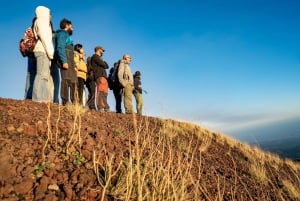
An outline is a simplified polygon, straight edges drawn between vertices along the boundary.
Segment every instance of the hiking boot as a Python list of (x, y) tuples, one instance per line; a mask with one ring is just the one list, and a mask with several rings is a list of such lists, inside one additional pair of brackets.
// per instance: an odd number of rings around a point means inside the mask
[(104, 113), (105, 112), (109, 113), (114, 112), (109, 109), (104, 109)]

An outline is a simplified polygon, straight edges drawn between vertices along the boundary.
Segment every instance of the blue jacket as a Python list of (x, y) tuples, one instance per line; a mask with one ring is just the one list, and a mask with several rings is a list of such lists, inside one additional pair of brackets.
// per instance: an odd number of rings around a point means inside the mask
[(67, 46), (72, 45), (73, 47), (73, 42), (70, 37), (68, 32), (65, 30), (61, 29), (61, 30), (56, 31), (55, 35), (53, 39), (53, 43), (55, 50), (54, 56), (54, 60), (58, 60), (59, 61), (63, 64), (63, 63), (67, 63), (67, 51), (72, 51), (74, 50), (67, 50), (66, 47)]
[[(54, 47), (55, 49), (53, 62), (54, 62), (60, 66), (62, 79), (66, 79), (75, 80), (77, 79), (77, 75), (76, 70), (75, 71), (76, 65), (74, 59), (74, 51), (73, 42), (69, 34), (66, 30), (61, 29), (61, 30), (56, 31), (53, 41)], [(63, 69), (62, 67), (63, 63), (68, 63), (69, 68), (67, 69)]]

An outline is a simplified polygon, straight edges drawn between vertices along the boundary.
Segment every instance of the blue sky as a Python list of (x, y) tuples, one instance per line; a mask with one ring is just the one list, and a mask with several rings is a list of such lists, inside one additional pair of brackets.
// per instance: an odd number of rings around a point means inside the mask
[[(51, 9), (55, 29), (59, 29), (59, 21), (63, 18), (67, 18), (72, 21), (74, 29), (73, 39), (75, 44), (82, 43), (88, 56), (93, 54), (93, 48), (97, 45), (103, 46), (106, 51), (104, 57), (111, 67), (125, 53), (129, 53), (132, 57), (132, 71), (141, 70), (143, 86), (149, 93), (144, 95), (144, 113), (147, 115), (197, 123), (213, 130), (237, 137), (254, 128), (271, 125), (289, 120), (294, 121), (300, 117), (300, 12), (300, 1), (282, 0), (275, 1), (271, 0), (213, 0), (209, 1), (197, 0), (176, 0), (172, 1), (160, 0), (126, 0), (72, 1), (68, 0), (58, 1), (22, 1), (12, 0), (7, 2), (0, 9), (0, 36), (2, 40), (2, 73), (0, 89), (0, 97), (18, 99), (23, 99), (26, 73), (26, 59), (22, 57), (18, 51), (18, 42), (25, 28), (30, 25), (36, 5), (44, 5)], [(114, 108), (113, 94), (109, 92), (109, 105)], [(286, 132), (282, 126), (282, 132)]]

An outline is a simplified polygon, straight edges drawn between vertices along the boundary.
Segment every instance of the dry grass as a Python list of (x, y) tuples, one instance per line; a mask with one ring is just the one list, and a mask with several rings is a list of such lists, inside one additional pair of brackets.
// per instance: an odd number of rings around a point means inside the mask
[[(106, 200), (106, 196), (110, 196), (117, 200), (123, 200), (127, 201), (131, 200), (172, 201), (194, 200), (202, 195), (206, 200), (219, 201), (224, 200), (226, 182), (224, 177), (215, 172), (216, 176), (213, 181), (217, 184), (217, 191), (214, 196), (209, 192), (209, 188), (201, 183), (201, 179), (203, 171), (202, 162), (202, 155), (208, 151), (212, 143), (216, 142), (222, 145), (227, 145), (231, 149), (239, 149), (247, 159), (249, 163), (249, 170), (252, 176), (262, 185), (269, 183), (276, 189), (277, 184), (271, 182), (266, 170), (274, 170), (279, 171), (284, 162), (295, 174), (296, 181), (300, 184), (299, 173), (299, 165), (290, 160), (282, 161), (278, 156), (261, 151), (258, 147), (250, 147), (222, 134), (217, 134), (201, 127), (190, 123), (182, 123), (171, 120), (158, 120), (157, 124), (163, 124), (158, 133), (155, 129), (149, 127), (149, 120), (137, 123), (135, 115), (133, 115), (134, 133), (133, 132), (134, 140), (134, 144), (129, 143), (127, 153), (119, 161), (114, 154), (108, 152), (105, 146), (102, 148), (101, 152), (93, 151), (93, 167), (98, 183), (102, 187), (101, 201)], [(82, 144), (81, 129), (81, 115), (87, 111), (79, 105), (67, 105), (66, 109), (72, 114), (74, 119), (73, 126), (69, 133), (66, 145), (68, 154), (77, 144), (79, 148)], [(300, 194), (299, 187), (295, 185), (295, 182), (288, 179), (282, 181), (285, 190), (292, 198), (299, 198)], [(231, 154), (229, 150), (226, 156), (233, 165), (232, 173), (235, 184), (242, 179), (237, 172), (237, 164), (239, 159), (234, 158)], [(230, 187), (230, 196), (229, 200), (236, 200), (237, 190), (236, 185)], [(196, 180), (192, 172), (195, 174), (194, 166), (196, 153), (201, 158), (197, 161), (198, 167)], [(254, 200), (248, 191), (246, 184), (243, 184), (248, 200)], [(49, 141), (52, 143), (52, 131), (48, 129), (48, 136), (45, 147)], [(185, 136), (186, 140), (180, 141), (176, 138), (180, 135)], [(126, 138), (125, 134), (116, 131), (122, 138)], [(50, 121), (51, 115), (51, 111), (49, 106), (49, 115), (47, 120)], [(56, 147), (58, 128), (56, 125)], [(278, 196), (283, 200), (280, 192)], [(272, 200), (267, 194), (268, 200)], [(58, 125), (59, 118), (55, 124)], [(198, 139), (195, 146), (195, 139)], [(144, 136), (142, 133), (148, 133)], [(270, 167), (266, 165), (271, 163)]]
[(66, 150), (68, 155), (71, 151), (70, 152), (70, 147), (72, 146), (71, 150), (72, 149), (74, 149), (74, 146), (77, 145), (80, 147), (82, 145), (81, 128), (81, 115), (86, 112), (86, 109), (81, 105), (77, 103), (75, 104), (68, 104), (66, 105), (66, 109), (72, 114), (74, 119), (73, 124), (73, 126), (69, 133), (69, 141), (67, 142), (67, 146)]
[(53, 142), (53, 132), (51, 128), (51, 122), (52, 112), (51, 108), (52, 104), (50, 101), (49, 103), (47, 103), (48, 114), (47, 119), (47, 138), (43, 147), (42, 154), (42, 159), (44, 163), (46, 159), (45, 154), (45, 153), (49, 143), (49, 141), (52, 145), (53, 143), (57, 153), (62, 150), (62, 147), (58, 147), (58, 141), (59, 123), (60, 119), (61, 111), (63, 108), (67, 110), (73, 117), (74, 120), (72, 129), (69, 131), (68, 140), (66, 147), (66, 153), (69, 154), (77, 149), (75, 147), (77, 144), (79, 148), (80, 147), (82, 143), (81, 130), (81, 115), (85, 113), (86, 109), (79, 104), (68, 104), (65, 106), (59, 105), (58, 108), (58, 116), (55, 121), (55, 131), (54, 129), (55, 137), (55, 142)]
[[(133, 146), (129, 145), (129, 153), (128, 157), (124, 158), (118, 167), (114, 168), (110, 160), (107, 158), (105, 162), (105, 174), (112, 174), (109, 176), (103, 176), (99, 171), (97, 160), (94, 161), (94, 169), (98, 179), (99, 184), (103, 186), (103, 179), (108, 186), (104, 186), (105, 193), (120, 200), (193, 200), (196, 195), (188, 190), (188, 186), (193, 185), (200, 185), (198, 184), (193, 184), (193, 179), (190, 172), (192, 165), (195, 151), (190, 144), (178, 145), (184, 147), (182, 153), (176, 151), (177, 149), (172, 140), (177, 132), (181, 132), (186, 128), (180, 127), (175, 127), (173, 130), (170, 123), (168, 120), (165, 126), (161, 133), (152, 133), (150, 129), (148, 135), (142, 135), (138, 134), (144, 129), (141, 125), (136, 125), (137, 135), (135, 135), (135, 145)], [(117, 170), (113, 173), (109, 170), (115, 169)], [(151, 137), (152, 135), (156, 136), (155, 140)], [(187, 155), (183, 153), (191, 153)], [(114, 182), (109, 182), (114, 179)]]
[(259, 161), (255, 161), (255, 162), (251, 164), (250, 171), (254, 178), (260, 183), (266, 183), (268, 180), (266, 173), (265, 166), (264, 168), (264, 163), (263, 163)]
[(295, 163), (295, 162), (289, 159), (285, 159), (285, 161), (284, 161), (286, 165), (287, 165), (295, 172), (299, 171), (300, 169), (300, 164), (299, 163)]
[[(226, 183), (224, 177), (216, 176), (215, 180), (218, 190), (214, 196), (211, 195), (206, 187), (200, 183), (202, 171), (201, 160), (199, 166), (198, 173), (199, 181), (195, 180), (191, 173), (195, 154), (203, 153), (207, 151), (213, 140), (222, 144), (226, 144), (233, 148), (239, 148), (249, 160), (249, 169), (251, 174), (258, 182), (265, 186), (270, 181), (267, 174), (266, 164), (272, 164), (271, 168), (278, 170), (283, 161), (276, 155), (265, 153), (258, 148), (243, 144), (235, 140), (223, 135), (215, 135), (211, 132), (198, 126), (195, 126), (188, 123), (180, 123), (169, 120), (163, 121), (163, 126), (159, 133), (153, 133), (149, 127), (135, 124), (135, 146), (129, 145), (128, 156), (121, 161), (117, 167), (113, 164), (112, 159), (106, 158), (105, 165), (100, 168), (106, 173), (101, 175), (98, 167), (100, 164), (94, 160), (95, 170), (99, 183), (104, 189), (103, 194), (109, 195), (119, 200), (173, 200), (177, 201), (186, 200), (193, 200), (201, 195), (207, 200), (219, 201), (224, 200)], [(292, 184), (289, 180), (284, 181), (285, 190), (294, 198), (298, 198), (299, 194), (299, 189)], [(175, 137), (182, 134), (192, 138), (191, 133), (199, 139), (199, 146), (193, 146), (191, 140), (177, 142)], [(228, 151), (228, 156), (235, 168), (231, 170), (236, 183), (241, 180), (236, 171), (236, 160)], [(230, 192), (230, 200), (236, 200), (237, 190), (235, 186), (232, 186)], [(290, 161), (285, 161), (295, 172), (299, 166)], [(247, 190), (245, 185), (245, 190), (248, 194), (248, 200), (255, 200)], [(277, 196), (279, 200), (284, 200), (280, 191)], [(142, 135), (143, 129), (147, 129), (147, 135)], [(270, 196), (266, 195), (267, 200), (273, 200)], [(270, 183), (275, 189), (277, 185)], [(194, 147), (200, 147), (198, 150)]]
[(288, 192), (289, 195), (293, 198), (300, 198), (300, 190), (298, 185), (297, 187), (292, 184), (289, 180), (283, 180), (284, 190)]

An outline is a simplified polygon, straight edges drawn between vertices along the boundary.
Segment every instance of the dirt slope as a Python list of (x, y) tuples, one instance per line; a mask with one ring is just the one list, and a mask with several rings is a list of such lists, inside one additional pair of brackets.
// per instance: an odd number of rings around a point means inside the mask
[[(249, 148), (237, 142), (233, 142), (220, 135), (199, 127), (185, 123), (142, 116), (77, 110), (71, 107), (63, 107), (58, 105), (0, 98), (0, 200), (125, 200), (126, 195), (131, 193), (130, 200), (141, 200), (139, 194), (144, 193), (144, 200), (151, 200), (145, 196), (154, 192), (152, 197), (159, 194), (161, 190), (154, 189), (153, 174), (164, 170), (156, 164), (166, 164), (165, 168), (174, 174), (170, 180), (179, 182), (186, 177), (186, 181), (180, 196), (173, 200), (255, 200), (259, 201), (270, 200), (299, 200), (300, 176), (299, 164), (295, 165), (289, 161), (282, 161)], [(146, 190), (129, 192), (127, 182), (127, 189), (121, 189), (121, 169), (124, 174), (129, 163), (138, 164), (144, 170), (151, 165), (153, 172), (145, 174)], [(112, 179), (107, 178), (109, 167), (117, 174), (112, 175)], [(132, 184), (139, 186), (137, 173), (137, 179), (133, 175)], [(168, 200), (166, 194), (152, 200)], [(255, 173), (255, 166), (259, 174), (259, 168), (263, 168), (262, 177)], [(167, 136), (168, 146), (163, 143), (162, 136)], [(136, 159), (132, 162), (128, 159), (138, 157), (139, 153), (141, 161)], [(144, 142), (153, 142), (148, 144)]]

